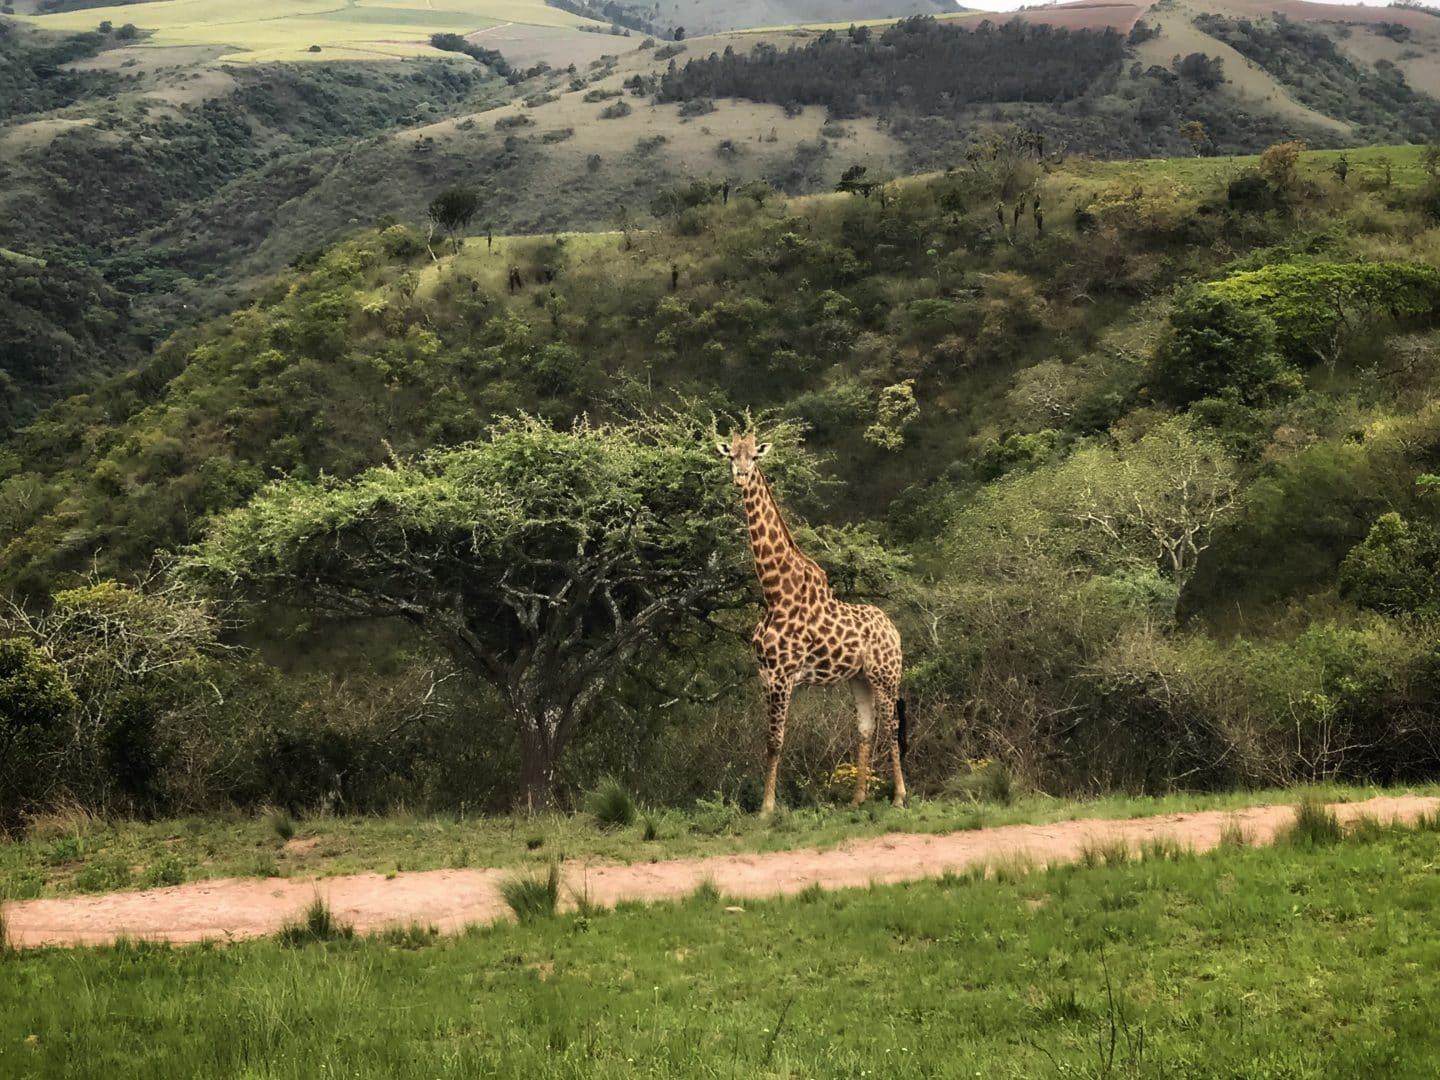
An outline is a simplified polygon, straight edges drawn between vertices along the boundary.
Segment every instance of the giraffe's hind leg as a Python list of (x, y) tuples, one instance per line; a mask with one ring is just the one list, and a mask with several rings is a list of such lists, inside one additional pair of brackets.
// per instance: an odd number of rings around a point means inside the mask
[(875, 690), (876, 712), (885, 729), (889, 742), (894, 782), (893, 804), (897, 807), (904, 807), (906, 799), (906, 791), (902, 768), (899, 731), (899, 718), (897, 708), (898, 688), (876, 683)]
[(856, 702), (859, 741), (857, 764), (856, 788), (851, 801), (852, 806), (860, 806), (867, 796), (875, 729), (876, 697), (869, 679), (861, 673), (849, 682)]

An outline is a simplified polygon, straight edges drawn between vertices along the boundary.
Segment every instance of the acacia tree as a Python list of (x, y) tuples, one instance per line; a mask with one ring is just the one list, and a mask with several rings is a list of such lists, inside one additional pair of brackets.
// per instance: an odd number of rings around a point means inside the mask
[[(427, 215), (431, 224), (430, 238), (433, 238), (434, 230), (439, 227), (449, 237), (455, 250), (459, 252), (459, 236), (467, 227), (479, 209), (480, 193), (475, 188), (462, 186), (445, 190), (433, 199), (427, 208)], [(431, 247), (430, 252), (434, 260), (436, 255)]]
[[(746, 603), (749, 574), (732, 486), (716, 463), (707, 429), (678, 417), (649, 419), (623, 426), (581, 424), (561, 431), (536, 418), (522, 417), (498, 422), (483, 442), (435, 451), (366, 472), (350, 482), (285, 480), (264, 489), (249, 505), (221, 518), (186, 559), (186, 570), (212, 582), (241, 587), (256, 597), (299, 599), (327, 615), (404, 618), (447, 648), (458, 662), (502, 693), (518, 732), (525, 804), (534, 812), (548, 807), (561, 754), (581, 719), (626, 670), (722, 609)], [(810, 474), (806, 458), (791, 454), (792, 475)]]
[(1433, 319), (1440, 310), (1440, 269), (1419, 263), (1388, 262), (1277, 263), (1257, 270), (1237, 273), (1203, 287), (1210, 294), (1263, 312), (1276, 323), (1280, 348), (1296, 360), (1311, 356), (1334, 368), (1347, 343), (1384, 319)]

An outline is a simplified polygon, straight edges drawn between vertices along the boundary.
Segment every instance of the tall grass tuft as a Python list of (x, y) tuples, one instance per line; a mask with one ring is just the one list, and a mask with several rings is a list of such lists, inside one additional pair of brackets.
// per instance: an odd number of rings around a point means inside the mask
[(1218, 847), (1222, 850), (1234, 850), (1249, 847), (1249, 838), (1245, 832), (1241, 823), (1238, 818), (1232, 816), (1227, 819), (1221, 834)]
[(354, 938), (354, 927), (337, 919), (324, 899), (317, 895), (306, 909), (301, 920), (286, 923), (278, 933), (278, 939), (284, 946), (299, 947), (309, 944)]
[(1308, 798), (1295, 807), (1295, 821), (1284, 837), (1292, 846), (1313, 847), (1333, 844), (1343, 839), (1343, 831), (1333, 811), (1323, 803)]
[(378, 940), (386, 945), (405, 950), (414, 950), (423, 948), (433, 944), (439, 937), (439, 928), (432, 924), (412, 922), (407, 924), (388, 926), (379, 933)]
[(269, 812), (266, 816), (267, 823), (271, 829), (281, 841), (288, 841), (294, 838), (297, 830), (296, 823), (289, 813), (282, 809), (276, 809)]
[(549, 918), (556, 913), (559, 898), (561, 874), (558, 860), (550, 863), (547, 872), (542, 875), (533, 874), (510, 877), (500, 883), (501, 895), (520, 923), (527, 924), (543, 918)]
[(690, 895), (692, 901), (699, 904), (708, 905), (720, 903), (721, 895), (718, 885), (712, 877), (707, 876), (698, 883)]
[(638, 810), (634, 797), (615, 777), (606, 777), (585, 797), (586, 808), (600, 826), (606, 828), (622, 828), (632, 826), (638, 817)]
[(9, 934), (8, 915), (6, 908), (8, 893), (4, 887), (0, 887), (0, 958), (6, 956), (11, 950)]

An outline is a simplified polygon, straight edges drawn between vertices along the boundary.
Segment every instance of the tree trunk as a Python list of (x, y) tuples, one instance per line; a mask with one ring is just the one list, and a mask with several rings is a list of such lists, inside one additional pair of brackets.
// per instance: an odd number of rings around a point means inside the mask
[(560, 710), (553, 708), (517, 710), (521, 763), (522, 790), (517, 794), (517, 808), (533, 814), (546, 812), (552, 808), (554, 779), (563, 745), (560, 726), (556, 719)]

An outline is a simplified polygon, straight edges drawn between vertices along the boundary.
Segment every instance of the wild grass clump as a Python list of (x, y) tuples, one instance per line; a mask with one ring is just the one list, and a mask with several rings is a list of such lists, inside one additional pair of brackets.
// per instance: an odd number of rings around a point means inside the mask
[(186, 876), (186, 867), (174, 854), (166, 854), (148, 866), (144, 874), (143, 883), (148, 888), (175, 886), (184, 883)]
[(379, 940), (386, 945), (407, 950), (414, 950), (426, 947), (433, 943), (439, 936), (439, 929), (435, 925), (416, 922), (387, 927), (378, 934)]
[(1239, 818), (1231, 817), (1226, 821), (1220, 837), (1218, 846), (1222, 850), (1235, 850), (1250, 846), (1250, 839), (1245, 832)]
[(280, 943), (289, 947), (299, 947), (309, 944), (349, 939), (354, 937), (354, 927), (336, 918), (325, 900), (317, 895), (306, 909), (301, 920), (286, 923), (279, 932), (277, 936)]
[(1104, 844), (1087, 844), (1081, 851), (1079, 863), (1084, 869), (1094, 869), (1103, 866), (1123, 866), (1132, 860), (1132, 851), (1124, 841), (1112, 841)]
[(500, 883), (501, 895), (521, 924), (528, 924), (544, 918), (552, 917), (556, 912), (559, 900), (561, 876), (559, 861), (553, 861), (544, 874), (517, 875), (506, 879)]
[(586, 797), (585, 803), (587, 810), (602, 828), (624, 828), (633, 825), (639, 814), (635, 800), (631, 793), (615, 777), (605, 777)]
[(1004, 806), (1011, 805), (1018, 793), (1014, 773), (1002, 763), (989, 759), (967, 761), (965, 770), (953, 776), (946, 786), (946, 794), (952, 798), (967, 799), (976, 803), (986, 803)]
[(690, 900), (698, 904), (709, 905), (720, 903), (721, 895), (718, 885), (713, 878), (707, 876), (699, 882), (690, 895)]
[(296, 836), (297, 827), (296, 823), (289, 813), (281, 809), (276, 809), (269, 812), (266, 816), (266, 822), (269, 827), (282, 842), (287, 842)]
[(1318, 801), (1307, 799), (1296, 805), (1294, 823), (1284, 837), (1292, 846), (1305, 847), (1325, 846), (1339, 842), (1344, 836), (1343, 830), (1333, 810)]
[(1173, 837), (1157, 836), (1146, 840), (1141, 846), (1141, 860), (1148, 862), (1152, 861), (1171, 862), (1178, 861), (1191, 854), (1191, 850), (1177, 841)]

